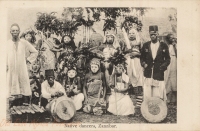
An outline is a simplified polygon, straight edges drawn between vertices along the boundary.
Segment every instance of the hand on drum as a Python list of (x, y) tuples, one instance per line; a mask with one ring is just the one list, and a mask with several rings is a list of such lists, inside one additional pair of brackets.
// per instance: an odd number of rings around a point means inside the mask
[(50, 96), (52, 97), (60, 97), (64, 95), (64, 94), (65, 93), (59, 91), (55, 92), (55, 93)]

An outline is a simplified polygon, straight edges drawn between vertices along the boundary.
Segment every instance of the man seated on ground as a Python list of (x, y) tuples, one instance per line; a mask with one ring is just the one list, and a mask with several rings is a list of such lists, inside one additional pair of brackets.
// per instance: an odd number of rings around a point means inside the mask
[(60, 82), (55, 81), (55, 77), (54, 72), (53, 70), (45, 70), (45, 76), (46, 80), (42, 83), (41, 88), (42, 97), (41, 100), (41, 106), (43, 106), (45, 108), (48, 103), (53, 99), (57, 97), (59, 97), (65, 95), (66, 95), (64, 87), (59, 83)]

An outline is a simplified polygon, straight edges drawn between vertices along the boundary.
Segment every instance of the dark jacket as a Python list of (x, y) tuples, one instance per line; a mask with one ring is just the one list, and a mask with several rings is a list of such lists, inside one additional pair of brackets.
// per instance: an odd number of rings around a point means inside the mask
[(151, 48), (151, 41), (148, 42), (144, 43), (144, 44), (141, 51), (141, 61), (140, 59), (141, 64), (144, 68), (145, 64), (147, 64), (147, 66), (144, 70), (144, 76), (147, 78), (151, 78), (152, 74), (152, 68), (153, 70), (153, 79), (163, 81), (164, 79), (164, 72), (167, 68), (170, 63), (170, 59), (169, 50), (167, 44), (160, 42), (160, 44), (157, 51), (157, 56), (156, 54), (155, 60), (153, 60)]

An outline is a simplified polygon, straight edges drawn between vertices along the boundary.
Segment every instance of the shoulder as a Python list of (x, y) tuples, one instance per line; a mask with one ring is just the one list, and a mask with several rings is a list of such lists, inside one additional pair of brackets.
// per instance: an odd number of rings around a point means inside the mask
[(61, 85), (58, 81), (54, 80), (54, 83), (57, 85)]
[(146, 42), (143, 44), (143, 47), (149, 46), (148, 45), (152, 42), (150, 41)]
[(166, 43), (162, 42), (160, 42), (160, 45), (164, 48), (168, 48), (168, 45)]
[(47, 80), (44, 81), (44, 83), (43, 81), (41, 85), (44, 86), (47, 84)]
[(26, 46), (28, 46), (32, 44), (27, 41), (28, 40), (21, 39), (20, 38), (20, 43), (21, 43)]

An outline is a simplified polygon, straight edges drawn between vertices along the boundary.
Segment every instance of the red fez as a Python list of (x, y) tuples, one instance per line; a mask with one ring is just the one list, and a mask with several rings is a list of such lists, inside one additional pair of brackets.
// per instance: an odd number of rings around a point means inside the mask
[(149, 33), (158, 33), (158, 26), (156, 25), (152, 25), (154, 26), (149, 26)]
[(54, 70), (52, 69), (48, 69), (50, 70), (45, 70), (45, 76), (54, 76)]

